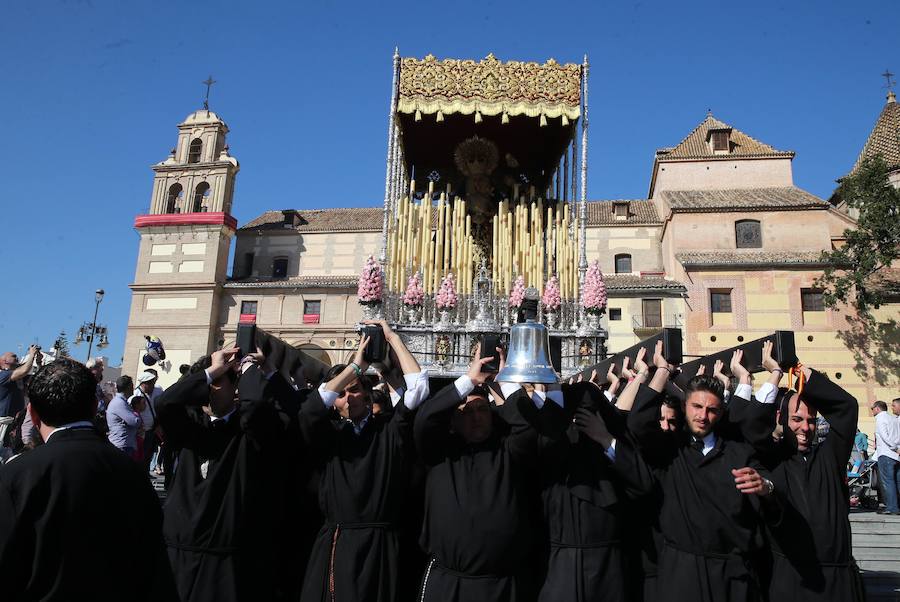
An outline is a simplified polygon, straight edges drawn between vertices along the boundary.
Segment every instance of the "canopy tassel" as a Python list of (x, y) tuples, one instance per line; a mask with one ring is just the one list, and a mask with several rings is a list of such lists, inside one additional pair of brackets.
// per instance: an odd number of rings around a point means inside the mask
[(414, 119), (417, 122), (421, 121), (422, 117), (421, 111), (417, 109), (415, 112)]
[(502, 114), (501, 123), (504, 124), (508, 124), (509, 122), (509, 116), (508, 114), (505, 110)]
[(561, 118), (561, 124), (564, 126), (568, 126), (570, 122), (569, 121), (569, 120), (565, 114), (563, 114)]
[(480, 111), (476, 111), (475, 114), (474, 120), (476, 124), (481, 123), (482, 123), (483, 120)]
[(436, 118), (436, 122), (443, 122), (444, 120), (444, 116), (443, 112), (439, 110), (437, 113)]
[(540, 117), (540, 127), (546, 127), (548, 124), (545, 114), (542, 113)]

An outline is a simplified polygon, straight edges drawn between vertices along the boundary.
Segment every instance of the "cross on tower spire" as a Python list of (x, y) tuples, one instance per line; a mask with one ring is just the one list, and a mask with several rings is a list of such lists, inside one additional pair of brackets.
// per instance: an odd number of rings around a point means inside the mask
[(889, 92), (893, 92), (893, 88), (896, 84), (896, 80), (893, 78), (894, 74), (890, 72), (887, 68), (886, 71), (881, 75), (885, 78), (887, 83), (884, 87), (888, 89)]
[(211, 75), (206, 80), (202, 82), (206, 87), (206, 95), (204, 101), (204, 109), (208, 111), (209, 110), (208, 101), (209, 97), (210, 89), (213, 84), (217, 83), (215, 79), (214, 81)]

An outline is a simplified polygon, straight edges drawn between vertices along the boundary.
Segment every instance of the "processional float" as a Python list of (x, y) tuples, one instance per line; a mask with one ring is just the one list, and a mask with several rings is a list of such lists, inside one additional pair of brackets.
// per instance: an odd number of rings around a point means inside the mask
[(489, 333), (507, 337), (528, 297), (538, 300), (536, 319), (549, 329), (552, 364), (564, 377), (604, 358), (606, 334), (598, 323), (607, 303), (604, 282), (596, 262), (589, 267), (586, 247), (588, 118), (588, 62), (572, 64), (499, 61), (491, 54), (482, 61), (403, 58), (395, 51), (389, 120), (381, 247), (377, 259), (371, 256), (360, 277), (358, 296), (366, 318), (385, 318), (432, 376), (464, 374), (480, 338)]

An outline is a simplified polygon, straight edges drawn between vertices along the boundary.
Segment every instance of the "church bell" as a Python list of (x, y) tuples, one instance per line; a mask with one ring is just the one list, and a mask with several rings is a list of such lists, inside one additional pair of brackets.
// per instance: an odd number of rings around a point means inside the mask
[(558, 383), (558, 377), (552, 365), (550, 357), (549, 335), (546, 327), (542, 324), (529, 319), (521, 323), (513, 324), (510, 329), (510, 338), (505, 367), (498, 373), (496, 380), (500, 382), (527, 383)]

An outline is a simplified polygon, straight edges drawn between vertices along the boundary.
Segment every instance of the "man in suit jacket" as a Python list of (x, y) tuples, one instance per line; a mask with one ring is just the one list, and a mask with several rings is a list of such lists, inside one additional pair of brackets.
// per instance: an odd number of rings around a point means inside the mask
[(42, 368), (29, 384), (30, 414), (46, 443), (0, 467), (0, 573), (3, 577), (2, 592), (3, 600), (168, 600), (173, 592), (161, 534), (162, 514), (157, 497), (140, 467), (110, 444), (107, 439), (94, 429), (92, 421), (97, 408), (94, 377), (84, 365), (68, 359), (60, 359)]

